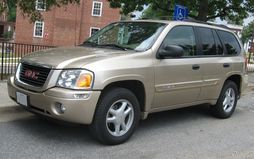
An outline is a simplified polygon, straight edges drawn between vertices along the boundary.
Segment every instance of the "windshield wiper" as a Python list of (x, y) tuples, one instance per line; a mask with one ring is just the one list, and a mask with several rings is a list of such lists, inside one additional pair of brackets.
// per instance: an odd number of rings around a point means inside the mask
[(88, 41), (85, 42), (81, 45), (88, 45), (94, 47), (110, 47), (115, 48), (126, 51), (129, 50), (133, 50), (133, 48), (130, 48), (122, 46), (115, 44), (98, 44), (94, 42)]
[(111, 47), (119, 49), (126, 51), (128, 50), (132, 50), (134, 49), (122, 46), (115, 44), (101, 44), (96, 46), (103, 47)]
[(98, 46), (98, 44), (94, 42), (88, 41), (84, 42), (82, 45), (97, 46)]

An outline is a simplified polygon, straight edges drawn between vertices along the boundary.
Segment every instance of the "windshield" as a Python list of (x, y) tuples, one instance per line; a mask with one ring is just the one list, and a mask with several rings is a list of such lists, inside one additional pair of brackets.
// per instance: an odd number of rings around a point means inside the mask
[(151, 48), (154, 43), (164, 28), (165, 28), (166, 24), (162, 23), (146, 22), (117, 22), (119, 23), (114, 23), (107, 26), (88, 39), (84, 44), (90, 45), (94, 47), (113, 47), (118, 49), (129, 50), (141, 51), (145, 51)]

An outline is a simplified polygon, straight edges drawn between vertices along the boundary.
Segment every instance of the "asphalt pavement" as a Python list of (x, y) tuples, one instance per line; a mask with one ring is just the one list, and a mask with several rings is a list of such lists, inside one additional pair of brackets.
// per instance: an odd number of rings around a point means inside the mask
[(254, 92), (250, 92), (243, 97), (239, 102), (235, 114), (229, 119), (223, 120), (212, 117), (209, 112), (209, 107), (205, 106), (200, 106), (158, 113), (149, 115), (148, 119), (141, 122), (137, 130), (129, 141), (123, 144), (115, 146), (109, 146), (101, 145), (90, 136), (88, 126), (78, 125), (65, 125), (56, 123), (39, 118), (35, 116), (27, 116), (22, 119), (5, 122), (0, 122), (0, 159), (33, 159), (37, 158), (42, 159), (136, 159), (254, 159), (254, 107), (253, 102), (254, 96)]

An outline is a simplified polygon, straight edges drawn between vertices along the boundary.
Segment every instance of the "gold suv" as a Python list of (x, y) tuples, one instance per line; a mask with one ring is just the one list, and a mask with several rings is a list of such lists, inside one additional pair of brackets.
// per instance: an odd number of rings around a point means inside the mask
[(233, 114), (238, 100), (247, 85), (247, 77), (245, 69), (244, 49), (240, 41), (235, 34), (226, 28), (206, 23), (144, 20), (146, 21), (136, 21), (116, 22), (105, 27), (79, 46), (67, 48), (59, 48), (36, 52), (24, 57), (19, 64), (15, 76), (9, 78), (8, 85), (8, 92), (10, 97), (29, 111), (51, 118), (70, 122), (90, 125), (92, 134), (101, 142), (105, 144), (119, 144), (125, 142), (132, 135), (138, 124), (140, 119), (145, 119), (151, 113), (201, 104), (211, 104), (211, 113), (220, 118), (228, 118)]

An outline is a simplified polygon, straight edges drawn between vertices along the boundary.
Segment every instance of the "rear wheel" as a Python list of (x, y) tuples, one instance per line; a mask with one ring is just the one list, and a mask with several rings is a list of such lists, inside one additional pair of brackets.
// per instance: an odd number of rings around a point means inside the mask
[(238, 98), (238, 91), (237, 86), (234, 82), (230, 81), (226, 81), (223, 87), (220, 95), (216, 105), (211, 107), (211, 108), (213, 115), (219, 118), (221, 118), (223, 119), (231, 117), (235, 110)]
[(124, 142), (130, 138), (137, 126), (139, 122), (140, 116), (140, 110), (139, 103), (136, 97), (132, 92), (127, 89), (123, 88), (115, 88), (108, 91), (103, 95), (98, 104), (97, 107), (93, 122), (90, 128), (93, 135), (101, 142), (105, 144), (111, 144), (109, 145), (119, 144)]

